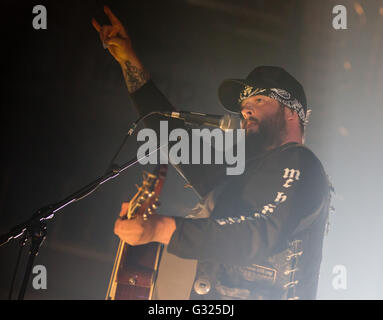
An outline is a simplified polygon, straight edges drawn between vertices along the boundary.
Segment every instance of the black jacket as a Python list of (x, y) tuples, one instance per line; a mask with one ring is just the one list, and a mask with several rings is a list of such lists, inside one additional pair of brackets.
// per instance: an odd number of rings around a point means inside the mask
[[(292, 298), (315, 299), (316, 295), (322, 252), (322, 246), (325, 227), (328, 216), (330, 199), (330, 185), (324, 170), (319, 160), (307, 147), (294, 143), (289, 143), (262, 154), (246, 160), (246, 168), (244, 174), (237, 176), (225, 176), (223, 168), (219, 166), (178, 166), (177, 170), (191, 183), (201, 198), (201, 202), (187, 218), (175, 217), (176, 229), (168, 246), (168, 251), (182, 258), (199, 260), (196, 279), (191, 295), (191, 299), (287, 299)], [(131, 96), (140, 115), (156, 110), (175, 110), (161, 93), (151, 80)], [(160, 118), (146, 121), (147, 126), (156, 129)], [(184, 125), (174, 120), (170, 125), (170, 129)]]

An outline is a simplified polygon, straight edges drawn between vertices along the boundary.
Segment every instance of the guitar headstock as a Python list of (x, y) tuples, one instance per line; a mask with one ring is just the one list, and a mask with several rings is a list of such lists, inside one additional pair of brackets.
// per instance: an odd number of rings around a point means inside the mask
[(138, 190), (137, 192), (130, 202), (128, 211), (125, 218), (127, 219), (131, 219), (141, 214), (146, 221), (149, 215), (153, 214), (160, 204), (159, 197), (164, 181), (166, 177), (167, 169), (167, 165), (159, 165), (153, 174), (146, 171), (143, 172), (143, 178), (141, 186), (136, 185)]

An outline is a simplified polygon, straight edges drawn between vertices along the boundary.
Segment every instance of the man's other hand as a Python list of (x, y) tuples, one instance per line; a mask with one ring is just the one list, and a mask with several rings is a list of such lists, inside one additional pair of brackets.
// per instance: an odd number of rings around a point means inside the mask
[(151, 242), (159, 242), (164, 244), (168, 244), (176, 228), (175, 220), (171, 217), (164, 216), (157, 214), (148, 215), (148, 219), (146, 221), (142, 215), (138, 215), (131, 219), (125, 219), (125, 217), (129, 207), (129, 203), (123, 203), (121, 208), (120, 217), (116, 220), (114, 228), (114, 233), (122, 240), (133, 246), (145, 244)]

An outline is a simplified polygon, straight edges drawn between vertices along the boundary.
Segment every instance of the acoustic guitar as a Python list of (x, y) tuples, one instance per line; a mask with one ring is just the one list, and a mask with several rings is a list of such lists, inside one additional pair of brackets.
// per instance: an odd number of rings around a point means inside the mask
[[(114, 265), (106, 296), (106, 300), (150, 300), (152, 297), (158, 271), (159, 264), (163, 249), (163, 245), (159, 243), (153, 242), (148, 244), (136, 246), (132, 246), (120, 240)], [(123, 219), (133, 219), (140, 215), (145, 219), (150, 219), (150, 216), (159, 205), (159, 196), (165, 180), (167, 172), (167, 165), (158, 165), (152, 174), (144, 171), (143, 176), (143, 181), (141, 187), (137, 186), (138, 190), (134, 197), (130, 200), (128, 211)]]

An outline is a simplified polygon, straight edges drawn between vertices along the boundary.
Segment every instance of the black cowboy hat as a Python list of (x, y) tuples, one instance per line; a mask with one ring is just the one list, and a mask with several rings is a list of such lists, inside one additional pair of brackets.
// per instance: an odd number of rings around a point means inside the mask
[(231, 112), (239, 113), (241, 109), (240, 103), (248, 96), (259, 95), (266, 95), (276, 99), (287, 106), (295, 110), (299, 113), (299, 109), (301, 109), (300, 118), (304, 121), (307, 111), (307, 104), (305, 92), (301, 84), (290, 74), (281, 67), (273, 66), (259, 66), (254, 69), (247, 77), (246, 79), (226, 79), (220, 85), (218, 94), (220, 101), (224, 108)]

